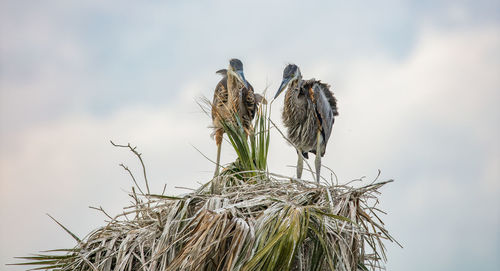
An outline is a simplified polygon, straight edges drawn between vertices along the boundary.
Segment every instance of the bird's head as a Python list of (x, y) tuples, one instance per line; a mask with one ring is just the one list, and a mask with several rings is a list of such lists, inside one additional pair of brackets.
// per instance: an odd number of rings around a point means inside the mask
[(283, 79), (277, 92), (274, 98), (275, 99), (279, 96), (282, 91), (288, 88), (289, 89), (294, 89), (299, 83), (302, 77), (300, 71), (300, 70), (297, 65), (293, 64), (288, 64), (285, 68), (283, 72)]
[(248, 83), (245, 78), (244, 75), (243, 70), (243, 66), (242, 62), (238, 59), (234, 59), (234, 58), (230, 60), (229, 63), (228, 73), (236, 77), (236, 79), (242, 83), (247, 89), (248, 87)]

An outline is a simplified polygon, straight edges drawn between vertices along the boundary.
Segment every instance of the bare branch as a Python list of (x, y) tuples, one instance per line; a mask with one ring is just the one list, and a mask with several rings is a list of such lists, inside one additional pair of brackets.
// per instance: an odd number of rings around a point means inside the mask
[[(133, 147), (129, 143), (126, 145), (115, 144), (114, 142), (110, 140), (110, 142), (113, 146), (118, 147), (127, 148), (135, 154), (138, 158), (141, 164), (143, 171), (144, 180), (146, 185), (147, 193), (150, 194), (150, 191), (146, 173), (146, 169), (142, 158), (142, 154), (136, 151), (137, 146)], [(135, 178), (134, 181), (135, 183)]]
[(134, 176), (128, 167), (121, 163), (121, 164), (118, 165), (125, 169), (129, 174), (137, 188), (139, 189), (140, 193), (144, 195), (144, 194), (140, 187), (136, 181), (135, 177)]
[(100, 211), (106, 215), (110, 220), (113, 220), (113, 217), (112, 217), (106, 212), (105, 211), (102, 207), (103, 206), (99, 206), (99, 208), (91, 206), (89, 206), (90, 209), (94, 209)]

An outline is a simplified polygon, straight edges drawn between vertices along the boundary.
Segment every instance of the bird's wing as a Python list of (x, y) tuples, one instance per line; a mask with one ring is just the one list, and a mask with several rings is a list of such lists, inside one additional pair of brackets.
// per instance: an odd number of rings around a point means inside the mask
[(335, 97), (331, 91), (330, 92), (330, 87), (328, 84), (322, 83), (318, 81), (318, 84), (320, 84), (324, 94), (327, 99), (330, 106), (332, 110), (334, 116), (337, 116), (338, 114), (337, 101)]
[(243, 104), (241, 105), (245, 108), (243, 108), (243, 112), (246, 112), (250, 119), (251, 120), (254, 118), (257, 104), (256, 99), (253, 88), (250, 84), (248, 84), (248, 88), (243, 87), (241, 94), (242, 94), (242, 100)]
[(224, 77), (224, 78), (220, 80), (215, 89), (214, 94), (212, 105), (211, 116), (212, 114), (212, 120), (216, 119), (214, 118), (220, 113), (218, 113), (220, 109), (226, 106), (228, 100), (227, 81), (227, 77)]
[(336, 108), (332, 108), (328, 94), (333, 97), (326, 84), (317, 83), (313, 85), (316, 110), (320, 118), (325, 144), (328, 140), (331, 134), (332, 128), (334, 121), (334, 117), (336, 112)]

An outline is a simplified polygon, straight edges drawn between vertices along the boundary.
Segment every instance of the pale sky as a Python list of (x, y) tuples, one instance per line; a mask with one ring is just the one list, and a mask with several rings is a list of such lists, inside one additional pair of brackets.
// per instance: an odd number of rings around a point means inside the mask
[[(166, 182), (168, 194), (186, 193), (179, 186), (195, 188), (210, 179), (215, 166), (195, 150), (193, 145), (214, 160), (216, 149), (208, 128), (210, 121), (194, 102), (198, 96), (210, 97), (219, 78), (215, 71), (226, 67), (231, 57), (243, 60), (246, 77), (259, 93), (268, 87), (268, 97), (276, 92), (286, 63), (297, 63), (306, 79), (314, 77), (332, 85), (339, 104), (339, 112), (323, 163), (334, 170), (342, 183), (364, 176), (368, 183), (381, 169), (383, 178), (396, 180), (382, 189), (381, 206), (388, 214), (383, 218), (388, 229), (405, 248), (388, 243), (388, 270), (492, 270), (500, 265), (500, 65), (500, 3), (495, 1), (376, 1), (371, 3), (352, 1), (246, 1), (142, 1), (140, 5), (121, 1), (11, 1), (0, 2), (0, 193), (0, 270), (22, 270), (26, 268), (2, 266), (16, 261), (13, 256), (24, 256), (44, 250), (74, 247), (74, 240), (44, 214), (49, 213), (82, 238), (92, 230), (103, 225), (105, 217), (87, 206), (102, 206), (108, 213), (117, 214), (129, 203), (127, 192), (133, 184), (118, 164), (124, 162), (140, 177), (139, 164), (128, 151), (111, 147), (109, 140), (136, 145), (144, 155), (152, 190), (158, 194)], [(271, 171), (294, 176), (295, 151), (274, 132), (269, 157)], [(281, 125), (282, 96), (273, 106), (273, 120)], [(223, 145), (222, 163), (230, 163), (235, 155), (228, 145)]]

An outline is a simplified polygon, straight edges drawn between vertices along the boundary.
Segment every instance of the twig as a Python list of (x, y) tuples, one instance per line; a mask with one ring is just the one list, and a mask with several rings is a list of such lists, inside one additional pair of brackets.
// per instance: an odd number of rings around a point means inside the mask
[(143, 154), (138, 153), (136, 150), (137, 147), (132, 147), (129, 142), (127, 145), (125, 145), (115, 144), (114, 142), (110, 140), (110, 143), (114, 146), (116, 147), (129, 148), (129, 150), (133, 152), (138, 158), (141, 164), (143, 170), (143, 174), (147, 190), (147, 193), (150, 194), (150, 191), (148, 182), (146, 174), (146, 169), (143, 161), (141, 155)]
[[(136, 188), (132, 187), (132, 194), (130, 196), (135, 200), (136, 204), (137, 205), (141, 204), (141, 201), (139, 200), (135, 191), (135, 189)], [(149, 205), (149, 201), (148, 199), (148, 203)], [(141, 193), (143, 194), (142, 191)]]
[(206, 155), (198, 149), (198, 148), (191, 144), (192, 147), (196, 150), (205, 158), (214, 164), (216, 164), (216, 162), (211, 159)]
[(183, 189), (192, 191), (196, 191), (196, 189), (186, 187), (176, 186), (174, 187), (178, 189)]
[(94, 209), (100, 211), (106, 215), (109, 219), (113, 220), (113, 217), (112, 217), (106, 212), (105, 211), (102, 207), (103, 206), (99, 206), (99, 208), (91, 206), (89, 206), (89, 208)]
[(332, 169), (325, 165), (322, 165), (322, 167), (323, 167), (330, 171), (335, 177), (336, 185), (338, 185), (338, 177), (334, 171)]
[(121, 163), (118, 165), (125, 169), (128, 172), (137, 188), (138, 188), (141, 194), (144, 195), (144, 194), (140, 187), (136, 181), (135, 177), (134, 176), (128, 167), (126, 166), (122, 163)]

